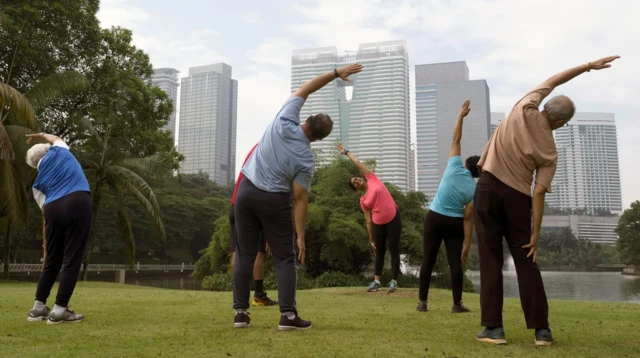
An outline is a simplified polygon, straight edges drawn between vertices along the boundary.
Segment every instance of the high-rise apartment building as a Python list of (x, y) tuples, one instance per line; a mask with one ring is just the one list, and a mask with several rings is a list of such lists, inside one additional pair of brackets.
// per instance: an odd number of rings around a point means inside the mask
[(237, 107), (238, 82), (232, 78), (232, 67), (223, 63), (210, 65), (189, 68), (189, 76), (182, 79), (180, 106), (179, 141), (179, 151), (186, 157), (181, 166), (182, 172), (188, 174), (202, 172), (208, 173), (210, 179), (222, 185), (229, 183), (235, 179)]
[(175, 137), (176, 129), (176, 111), (178, 104), (177, 99), (179, 83), (178, 78), (178, 70), (171, 68), (155, 68), (151, 80), (153, 85), (163, 90), (169, 97), (172, 101), (173, 105), (173, 110), (170, 116), (169, 122), (167, 123), (166, 127)]
[(488, 141), (491, 131), (489, 89), (485, 80), (469, 80), (469, 72), (466, 62), (457, 62), (417, 65), (415, 69), (416, 83), (416, 117), (417, 139), (416, 143), (417, 167), (417, 189), (425, 194), (431, 199), (435, 197), (440, 181), (447, 165), (449, 149), (452, 141), (454, 126), (460, 109), (465, 100), (469, 99), (471, 103), (471, 110), (464, 122), (463, 135), (461, 144), (463, 161), (467, 157), (473, 155), (481, 155)]
[(595, 214), (600, 208), (614, 212), (622, 211), (622, 200), (616, 128), (614, 115), (610, 113), (576, 113), (567, 126), (555, 130), (555, 138), (559, 156), (557, 170), (552, 185), (552, 193), (547, 195), (547, 203), (552, 207), (567, 209), (586, 209), (591, 214)]
[(505, 113), (503, 112), (492, 112), (490, 113), (491, 121), (491, 136), (496, 131), (499, 125), (505, 118)]
[[(362, 160), (376, 159), (376, 174), (384, 181), (392, 183), (404, 191), (409, 189), (410, 167), (409, 163), (410, 143), (410, 111), (408, 54), (406, 48), (406, 40), (360, 44), (358, 50), (339, 55), (336, 47), (330, 47), (294, 50), (292, 58), (292, 72), (291, 87), (294, 91), (305, 82), (320, 74), (331, 71), (344, 65), (356, 62), (365, 66), (362, 72), (352, 77), (352, 83), (336, 80), (310, 96), (301, 111), (301, 120), (318, 113), (327, 113), (334, 121), (333, 133), (322, 141), (313, 143), (312, 147), (320, 151), (318, 165), (326, 164), (335, 157), (335, 141), (340, 140)], [(347, 101), (346, 86), (353, 86), (352, 98)]]

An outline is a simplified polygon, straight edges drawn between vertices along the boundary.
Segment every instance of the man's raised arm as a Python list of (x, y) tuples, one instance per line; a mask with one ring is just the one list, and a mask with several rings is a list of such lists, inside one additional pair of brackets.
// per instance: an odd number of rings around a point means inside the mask
[(306, 82), (297, 90), (291, 95), (302, 97), (305, 101), (309, 95), (320, 89), (338, 77), (345, 81), (351, 82), (348, 76), (361, 72), (363, 66), (359, 64), (350, 64), (342, 67), (331, 72), (326, 73), (316, 77), (311, 80)]
[(555, 75), (546, 80), (544, 83), (553, 90), (554, 88), (563, 84), (571, 80), (584, 72), (588, 72), (593, 69), (594, 70), (599, 70), (611, 67), (611, 62), (619, 58), (619, 56), (610, 56), (592, 62), (588, 62), (582, 65), (571, 68)]

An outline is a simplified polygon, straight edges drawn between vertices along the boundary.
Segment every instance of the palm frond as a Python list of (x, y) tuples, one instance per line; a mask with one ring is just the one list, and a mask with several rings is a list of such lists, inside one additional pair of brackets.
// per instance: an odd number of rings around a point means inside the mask
[(87, 88), (90, 84), (85, 76), (75, 71), (64, 71), (66, 72), (57, 73), (49, 76), (36, 83), (25, 95), (36, 111), (40, 110), (49, 105), (56, 99), (62, 96), (80, 91)]
[(39, 125), (36, 119), (35, 112), (32, 105), (26, 97), (18, 91), (5, 83), (0, 82), (0, 122), (4, 122), (4, 116), (8, 114), (8, 117), (12, 124), (17, 125), (21, 125), (33, 130), (38, 130)]
[(126, 158), (115, 161), (114, 164), (131, 170), (135, 172), (148, 182), (154, 182), (157, 180), (161, 181), (171, 189), (179, 190), (181, 188), (180, 183), (173, 175), (172, 164), (170, 160), (166, 159), (157, 154), (152, 156), (143, 158)]
[(125, 190), (136, 197), (136, 198), (151, 216), (159, 241), (165, 244), (166, 240), (166, 235), (161, 217), (161, 213), (159, 205), (152, 189), (143, 178), (131, 170), (120, 166), (111, 165), (106, 168), (106, 177), (108, 182), (112, 183)]
[(133, 267), (135, 259), (135, 242), (129, 213), (126, 207), (120, 205), (117, 213), (118, 221), (123, 231), (123, 234), (125, 246), (125, 250), (127, 257), (127, 264), (129, 267)]
[(10, 20), (8, 16), (1, 12), (0, 13), (0, 28), (4, 28), (8, 26), (10, 22)]
[(104, 142), (102, 138), (89, 118), (84, 118), (81, 122), (83, 127), (85, 128), (96, 142), (96, 144), (101, 148), (105, 147), (104, 146)]
[(10, 222), (16, 222), (20, 219), (26, 219), (27, 211), (27, 204), (26, 206), (27, 196), (26, 191), (22, 184), (21, 177), (17, 167), (13, 161), (4, 160), (6, 161), (0, 161), (0, 216), (7, 216)]
[(11, 138), (5, 127), (0, 122), (0, 161), (8, 161), (13, 160), (14, 156), (13, 147), (12, 143)]

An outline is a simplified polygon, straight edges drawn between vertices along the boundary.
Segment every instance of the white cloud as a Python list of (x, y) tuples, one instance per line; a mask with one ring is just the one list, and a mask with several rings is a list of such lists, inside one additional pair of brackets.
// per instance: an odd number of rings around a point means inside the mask
[(285, 39), (266, 39), (254, 49), (248, 50), (247, 55), (253, 62), (281, 66), (289, 66), (291, 63), (292, 50), (294, 49), (294, 45)]
[(242, 20), (244, 22), (248, 24), (254, 25), (263, 24), (263, 21), (261, 17), (258, 13), (254, 12), (248, 12), (243, 15)]
[(101, 0), (100, 10), (98, 16), (100, 23), (103, 28), (109, 28), (113, 26), (119, 26), (130, 29), (136, 23), (149, 19), (150, 15), (149, 13), (134, 5), (135, 1), (126, 2), (122, 0)]

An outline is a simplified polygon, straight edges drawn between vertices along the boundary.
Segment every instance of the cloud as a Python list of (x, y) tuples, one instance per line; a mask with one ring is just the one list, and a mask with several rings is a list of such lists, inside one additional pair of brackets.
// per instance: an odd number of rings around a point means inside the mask
[(285, 39), (272, 38), (265, 40), (255, 48), (247, 51), (247, 56), (253, 61), (257, 63), (281, 66), (290, 66), (291, 62), (291, 57), (294, 46), (292, 43)]
[(242, 17), (242, 21), (246, 23), (247, 24), (255, 25), (262, 24), (264, 23), (261, 17), (258, 13), (254, 12), (246, 12)]
[(102, 27), (105, 28), (109, 28), (113, 26), (120, 26), (126, 28), (130, 28), (135, 24), (139, 22), (144, 21), (150, 18), (150, 14), (149, 13), (134, 5), (135, 1), (126, 2), (123, 0), (101, 0), (100, 10), (98, 14), (98, 18)]

